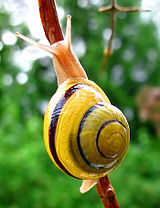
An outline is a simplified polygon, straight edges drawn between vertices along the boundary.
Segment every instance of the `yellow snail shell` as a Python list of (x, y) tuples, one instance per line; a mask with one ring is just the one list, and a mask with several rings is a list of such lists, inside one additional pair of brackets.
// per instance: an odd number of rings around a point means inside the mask
[(111, 105), (109, 100), (102, 90), (93, 82), (82, 78), (77, 79), (69, 79), (59, 86), (57, 91), (50, 100), (45, 116), (44, 123), (44, 134), (45, 144), (49, 155), (53, 162), (63, 171), (69, 175), (79, 179), (96, 179), (106, 175), (119, 165), (119, 164), (127, 152), (129, 143), (129, 129), (128, 124), (122, 112), (112, 105)]

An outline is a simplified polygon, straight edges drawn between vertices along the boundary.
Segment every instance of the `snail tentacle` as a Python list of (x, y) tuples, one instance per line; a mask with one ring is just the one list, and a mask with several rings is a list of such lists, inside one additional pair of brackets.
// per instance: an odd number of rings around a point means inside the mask
[(71, 16), (69, 15), (68, 14), (67, 19), (66, 33), (65, 41), (64, 39), (67, 48), (68, 48), (69, 51), (71, 47)]
[(16, 36), (31, 44), (32, 45), (33, 45), (48, 52), (52, 54), (55, 54), (54, 48), (51, 47), (40, 43), (35, 41), (30, 38), (27, 37), (23, 35), (18, 32), (16, 32)]
[(70, 78), (83, 78), (88, 79), (84, 69), (83, 68), (74, 52), (72, 51), (71, 46), (71, 16), (68, 15), (67, 17), (67, 21), (66, 34), (65, 40), (58, 41), (53, 44), (50, 46), (44, 45), (37, 42), (29, 38), (24, 36), (21, 34), (17, 32), (16, 34), (17, 36), (33, 45), (42, 49), (52, 54), (53, 54), (53, 58), (54, 66), (56, 73), (58, 82), (58, 86), (59, 85), (65, 81)]

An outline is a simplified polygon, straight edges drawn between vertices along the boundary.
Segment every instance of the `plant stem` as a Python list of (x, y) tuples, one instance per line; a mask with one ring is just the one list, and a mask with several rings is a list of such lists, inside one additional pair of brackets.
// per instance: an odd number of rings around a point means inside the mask
[(114, 189), (110, 183), (108, 176), (106, 176), (104, 177), (99, 179), (98, 183), (97, 184), (97, 191), (103, 204), (105, 208), (120, 208), (120, 206), (117, 200), (115, 191), (114, 190)]
[(54, 43), (64, 39), (63, 36), (61, 28), (58, 17), (56, 7), (55, 1), (53, 0), (38, 0), (39, 5), (39, 9), (41, 20), (44, 30), (46, 36), (48, 40), (51, 45)]
[(102, 61), (101, 70), (100, 68), (101, 73), (104, 73), (104, 70), (107, 64), (108, 60), (108, 59), (112, 54), (112, 43), (115, 32), (116, 22), (116, 12), (142, 12), (147, 11), (147, 12), (151, 10), (146, 10), (136, 7), (122, 7), (118, 5), (117, 4), (117, 0), (111, 0), (111, 4), (108, 6), (103, 7), (99, 8), (99, 12), (103, 13), (104, 12), (109, 12), (110, 10), (111, 14), (111, 33), (110, 37), (108, 41), (108, 44), (104, 50), (104, 56)]

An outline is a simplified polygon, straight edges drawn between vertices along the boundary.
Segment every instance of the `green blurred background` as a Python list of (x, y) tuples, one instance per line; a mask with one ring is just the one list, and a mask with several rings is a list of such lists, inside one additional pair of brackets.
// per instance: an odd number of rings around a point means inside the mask
[[(37, 2), (14, 0), (2, 0), (0, 4), (0, 122), (0, 208), (70, 208), (75, 207), (80, 208), (103, 207), (97, 195), (95, 188), (83, 195), (79, 192), (81, 181), (72, 178), (64, 174), (53, 165), (46, 152), (43, 140), (43, 118), (47, 103), (57, 88), (56, 78), (52, 65), (52, 58), (45, 53), (16, 38), (13, 33), (18, 31), (39, 41), (40, 36), (34, 37), (33, 30), (44, 38), (44, 33), (39, 34), (39, 30), (34, 26), (28, 29), (38, 13)], [(157, 9), (148, 14), (137, 13), (131, 14), (117, 13), (117, 20), (116, 35), (113, 42), (114, 53), (108, 62), (105, 72), (102, 76), (99, 72), (102, 61), (104, 47), (107, 43), (110, 33), (109, 14), (101, 14), (97, 12), (98, 7), (108, 4), (108, 0), (59, 0), (57, 3), (62, 25), (65, 30), (66, 14), (72, 14), (72, 41), (73, 47), (86, 71), (89, 79), (93, 80), (106, 92), (112, 103), (122, 110), (126, 116), (130, 125), (131, 133), (131, 142), (129, 151), (126, 157), (119, 167), (110, 174), (110, 180), (116, 191), (119, 202), (123, 208), (156, 208), (160, 207), (160, 139), (158, 135), (160, 120), (160, 94), (155, 100), (153, 107), (148, 113), (153, 115), (146, 119), (141, 118), (141, 111), (150, 98), (154, 101), (154, 96), (143, 92), (143, 87), (148, 85), (151, 91), (160, 85), (160, 43), (158, 26), (154, 24), (158, 9), (156, 3), (152, 5)], [(141, 0), (119, 0), (120, 5), (126, 6), (141, 5)], [(27, 14), (32, 20), (27, 24)], [(27, 13), (32, 7), (33, 13)], [(136, 100), (139, 95), (139, 102)], [(155, 114), (157, 119), (153, 119)]]

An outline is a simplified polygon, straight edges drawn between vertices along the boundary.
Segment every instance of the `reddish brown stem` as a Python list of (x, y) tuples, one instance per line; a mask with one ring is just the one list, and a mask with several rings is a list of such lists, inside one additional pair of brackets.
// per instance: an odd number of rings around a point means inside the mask
[(57, 12), (56, 9), (56, 5), (54, 0), (38, 0), (39, 6), (40, 15), (42, 24), (44, 29), (45, 34), (50, 44), (52, 44), (56, 42), (64, 39), (63, 36), (62, 32), (58, 18)]
[(103, 204), (105, 208), (120, 208), (119, 204), (116, 197), (116, 194), (111, 184), (110, 183), (108, 176), (106, 176), (104, 177), (99, 179), (98, 183), (97, 184), (97, 191)]

